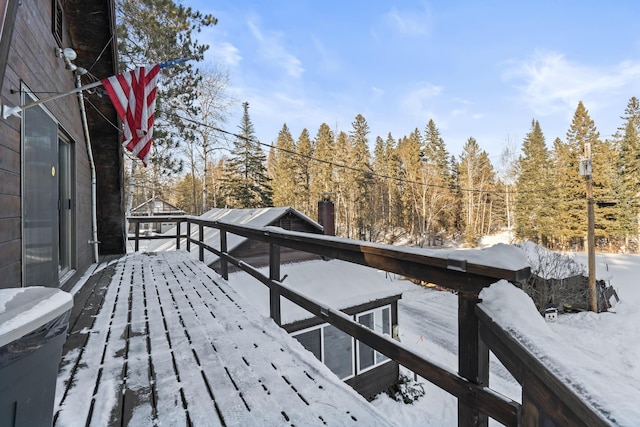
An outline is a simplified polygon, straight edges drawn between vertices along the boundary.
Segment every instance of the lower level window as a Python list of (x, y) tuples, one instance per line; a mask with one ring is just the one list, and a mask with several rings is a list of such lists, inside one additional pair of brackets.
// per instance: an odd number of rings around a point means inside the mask
[(353, 376), (353, 338), (349, 335), (331, 325), (324, 325), (298, 333), (292, 334), (306, 349), (312, 352), (317, 359), (321, 361), (342, 380)]
[[(370, 329), (383, 334), (391, 335), (391, 323), (390, 306), (380, 308), (363, 313), (356, 316), (358, 323), (362, 324)], [(385, 355), (376, 351), (372, 348), (362, 342), (358, 342), (358, 372), (364, 371), (389, 360)]]

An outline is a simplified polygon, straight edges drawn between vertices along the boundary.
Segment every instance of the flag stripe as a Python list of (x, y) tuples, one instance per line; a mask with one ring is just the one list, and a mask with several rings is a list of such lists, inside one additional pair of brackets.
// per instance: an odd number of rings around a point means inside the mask
[(159, 77), (160, 65), (155, 65), (148, 71), (143, 67), (101, 80), (124, 126), (122, 142), (123, 146), (143, 161), (146, 166), (151, 151), (154, 117), (157, 89), (157, 81)]

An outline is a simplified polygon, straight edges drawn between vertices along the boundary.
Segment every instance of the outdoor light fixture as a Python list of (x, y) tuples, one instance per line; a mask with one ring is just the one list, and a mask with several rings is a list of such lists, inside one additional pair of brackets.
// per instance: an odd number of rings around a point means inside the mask
[(74, 61), (77, 57), (77, 53), (71, 48), (56, 48), (55, 53), (58, 58), (63, 58), (65, 62), (65, 69), (71, 71), (75, 71), (79, 68), (70, 61)]
[(67, 59), (68, 61), (72, 61), (76, 59), (77, 57), (77, 53), (71, 48), (56, 48), (55, 53), (56, 51), (56, 56), (59, 58), (64, 58), (66, 63)]

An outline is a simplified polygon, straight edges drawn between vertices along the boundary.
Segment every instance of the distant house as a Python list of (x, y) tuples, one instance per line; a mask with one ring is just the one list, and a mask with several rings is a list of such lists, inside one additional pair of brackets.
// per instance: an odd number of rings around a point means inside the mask
[[(378, 332), (393, 336), (398, 324), (398, 312), (397, 303), (401, 296), (399, 288), (386, 274), (367, 267), (337, 260), (326, 261), (315, 255), (281, 247), (281, 274), (286, 277), (283, 282), (315, 300), (320, 301), (351, 316), (356, 321)], [(371, 398), (397, 383), (399, 372), (398, 364), (339, 330), (283, 298), (281, 308), (282, 326), (339, 377), (365, 397)], [(204, 214), (201, 218), (255, 226), (275, 226), (290, 230), (321, 234), (324, 227), (290, 206), (257, 209), (214, 209)], [(268, 275), (268, 245), (230, 234), (228, 238), (228, 250), (231, 255), (263, 270), (263, 274)], [(262, 314), (269, 316), (269, 296), (267, 287), (241, 270), (229, 275), (229, 283), (248, 300), (256, 305)], [(205, 232), (204, 240), (210, 246), (219, 249), (220, 242), (218, 230), (211, 229)], [(175, 239), (162, 243), (155, 241), (150, 244), (149, 251), (175, 250)], [(205, 263), (217, 270), (220, 266), (218, 256), (205, 253)], [(198, 257), (198, 250), (192, 245), (192, 255)], [(175, 230), (170, 230), (166, 234), (175, 234)], [(197, 238), (197, 229), (192, 237)]]
[[(165, 201), (160, 199), (150, 199), (131, 210), (131, 216), (164, 216), (185, 215), (184, 211)], [(163, 233), (175, 226), (175, 223), (161, 222), (163, 223), (141, 223), (140, 227), (140, 231), (159, 233)], [(129, 232), (133, 232), (131, 225)]]
[[(231, 223), (260, 227), (269, 226), (276, 226), (284, 229), (319, 234), (323, 234), (323, 227), (302, 213), (291, 207), (268, 207), (270, 208), (247, 209), (236, 209), (216, 208), (209, 210), (198, 218), (214, 221), (220, 220)], [(251, 241), (241, 236), (229, 235), (227, 244), (228, 250), (232, 255), (256, 267), (268, 265), (269, 245), (262, 242)], [(286, 263), (305, 260), (320, 259), (317, 255), (296, 251), (286, 248), (281, 248), (281, 262)], [(220, 249), (220, 234), (217, 229), (206, 228), (204, 234), (204, 241), (213, 248)], [(175, 238), (165, 241), (154, 241), (149, 244), (148, 251), (175, 250), (176, 245)], [(220, 272), (220, 261), (217, 256), (205, 250), (205, 257), (204, 262), (216, 271)], [(193, 227), (191, 232), (192, 238), (198, 239), (198, 227)], [(192, 253), (194, 257), (198, 256), (197, 248), (192, 247)], [(166, 231), (167, 235), (175, 234), (175, 228)], [(180, 247), (186, 247), (186, 240)], [(229, 271), (233, 271), (233, 266), (229, 266)]]
[[(31, 286), (59, 287), (83, 273), (94, 261), (94, 250), (99, 240), (101, 254), (125, 253), (125, 224), (123, 204), (123, 157), (118, 130), (112, 124), (118, 122), (116, 113), (108, 97), (85, 94), (91, 97), (83, 111), (78, 95), (72, 94), (48, 101), (0, 119), (0, 288)], [(16, 107), (74, 89), (80, 78), (83, 85), (89, 82), (85, 69), (97, 78), (104, 78), (117, 73), (114, 2), (102, 0), (7, 0), (1, 2), (0, 74), (1, 102), (4, 107)], [(96, 208), (92, 207), (92, 169), (96, 172)], [(95, 210), (95, 230), (91, 215)]]

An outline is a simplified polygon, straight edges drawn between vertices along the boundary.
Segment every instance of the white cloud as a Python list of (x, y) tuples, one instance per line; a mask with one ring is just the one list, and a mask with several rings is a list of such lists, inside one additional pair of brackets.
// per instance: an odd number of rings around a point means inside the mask
[(427, 11), (420, 11), (410, 10), (402, 11), (398, 10), (394, 7), (384, 15), (384, 19), (397, 31), (401, 34), (407, 36), (420, 36), (429, 34), (432, 24), (432, 19), (430, 13)]
[(216, 60), (218, 60), (227, 65), (231, 66), (235, 66), (239, 64), (242, 59), (238, 49), (230, 43), (226, 42), (217, 45), (215, 44), (210, 46), (209, 53), (214, 56)]
[(521, 62), (513, 62), (503, 75), (504, 79), (508, 81), (516, 81), (519, 100), (530, 108), (536, 115), (547, 116), (555, 113), (573, 111), (579, 102), (589, 100), (589, 106), (592, 107), (600, 103), (605, 104), (608, 97), (626, 88), (631, 92), (629, 88), (636, 85), (640, 75), (640, 63), (628, 61), (610, 66), (593, 66), (570, 61), (561, 54), (556, 52), (537, 52), (531, 57)]
[(321, 66), (325, 71), (329, 72), (334, 73), (340, 70), (342, 66), (340, 61), (337, 57), (334, 52), (327, 50), (321, 40), (314, 36), (313, 35), (312, 41), (320, 59), (319, 62)]
[(426, 109), (427, 104), (429, 104), (442, 93), (444, 87), (428, 83), (424, 83), (419, 87), (412, 89), (409, 93), (401, 102), (402, 107), (407, 110), (422, 111)]
[(259, 44), (260, 53), (262, 57), (273, 65), (283, 67), (289, 76), (295, 78), (300, 78), (304, 71), (301, 61), (294, 55), (288, 52), (282, 42), (282, 34), (274, 31), (264, 33), (253, 20), (249, 20), (248, 25), (251, 32), (254, 37)]
[(384, 90), (376, 87), (371, 87), (374, 99), (377, 99), (383, 96), (385, 92)]

